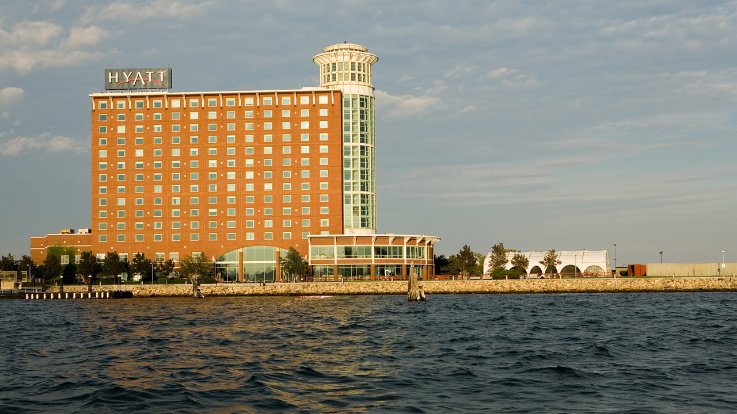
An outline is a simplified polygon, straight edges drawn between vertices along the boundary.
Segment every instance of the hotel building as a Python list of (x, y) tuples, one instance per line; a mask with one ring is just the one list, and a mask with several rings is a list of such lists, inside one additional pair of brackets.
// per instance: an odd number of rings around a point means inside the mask
[[(313, 59), (320, 69), (320, 87), (284, 90), (173, 92), (160, 86), (170, 84), (171, 70), (106, 71), (106, 91), (90, 94), (91, 120), (91, 199), (92, 223), (88, 246), (100, 258), (113, 251), (130, 260), (136, 252), (158, 262), (199, 253), (215, 259), (218, 276), (227, 281), (281, 281), (279, 258), (292, 246), (306, 257), (316, 280), (369, 279), (406, 276), (413, 270), (426, 277), (433, 275), (433, 245), (440, 239), (429, 236), (376, 234), (375, 113), (371, 67), (379, 59), (360, 45), (343, 43), (327, 47)], [(42, 261), (49, 246), (58, 245), (59, 235), (31, 238), (31, 253), (35, 261)]]

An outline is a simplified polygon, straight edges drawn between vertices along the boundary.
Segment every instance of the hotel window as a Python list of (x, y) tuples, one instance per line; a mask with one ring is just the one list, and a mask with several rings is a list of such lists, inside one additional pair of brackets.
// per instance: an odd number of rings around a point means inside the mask
[(246, 240), (254, 240), (255, 238), (255, 234), (252, 232), (247, 232), (246, 235)]
[[(198, 205), (199, 203), (199, 197), (195, 196), (191, 196), (190, 199), (189, 203), (192, 205)], [(198, 211), (195, 208), (194, 212)]]
[(291, 154), (291, 146), (283, 146), (282, 149), (282, 154)]
[(199, 106), (199, 102), (198, 99), (190, 99), (189, 104), (190, 107), (197, 107)]
[[(161, 205), (162, 203), (162, 197), (154, 197), (153, 202), (154, 205)], [(161, 191), (161, 186), (154, 186), (154, 192), (156, 193), (160, 193)]]
[(107, 156), (107, 150), (99, 150), (98, 155), (101, 158), (106, 158)]
[(197, 160), (191, 160), (190, 163), (190, 167), (193, 168), (198, 168), (199, 166), (199, 161)]
[(217, 166), (217, 160), (208, 160), (208, 167), (211, 168), (216, 168)]
[(301, 117), (309, 117), (309, 109), (301, 109), (300, 113)]
[(228, 147), (226, 150), (226, 155), (235, 155), (236, 150), (235, 149), (234, 147)]
[(173, 230), (177, 230), (180, 229), (180, 222), (178, 221), (172, 221), (171, 226), (171, 227)]
[(232, 107), (230, 106), (235, 106), (235, 98), (226, 98), (226, 106)]
[(236, 221), (227, 221), (226, 223), (226, 227), (229, 228), (235, 228), (236, 226)]
[(207, 117), (207, 119), (217, 119), (217, 112), (215, 111), (209, 111)]
[(301, 129), (309, 129), (309, 121), (302, 121), (300, 124)]
[(326, 145), (321, 145), (319, 148), (320, 153), (328, 153), (328, 146)]
[(214, 98), (209, 98), (207, 101), (208, 106), (211, 107), (215, 107), (217, 104), (217, 100)]
[(246, 143), (250, 143), (254, 142), (253, 137), (253, 135), (245, 135), (245, 141)]
[(217, 204), (217, 196), (209, 196), (208, 199), (208, 204), (215, 205), (213, 204)]
[(107, 114), (99, 114), (99, 121), (106, 121), (107, 119)]
[(301, 170), (301, 178), (309, 178), (310, 176), (310, 170)]
[(301, 197), (301, 201), (304, 202), (310, 202), (310, 195), (302, 195)]
[(326, 95), (322, 95), (318, 97), (318, 103), (321, 104), (328, 104), (328, 96)]
[(143, 121), (143, 113), (136, 113), (134, 116), (134, 120), (137, 121)]
[(291, 128), (291, 123), (287, 121), (288, 122), (281, 122), (283, 123), (281, 125), (282, 129), (287, 130)]
[(143, 230), (144, 228), (144, 223), (142, 222), (135, 222), (135, 229), (138, 230)]
[(117, 203), (116, 201), (117, 206), (125, 206), (126, 202), (126, 198), (122, 197), (118, 197), (120, 198), (117, 198)]
[(190, 240), (193, 241), (198, 241), (199, 239), (199, 234), (197, 233), (191, 233), (190, 236)]
[(281, 101), (282, 103), (282, 105), (289, 105), (291, 104), (291, 100), (290, 97), (282, 97)]
[(245, 106), (253, 106), (254, 102), (254, 101), (253, 97), (248, 97), (244, 98), (244, 102), (243, 100)]
[(171, 120), (180, 120), (180, 112), (172, 112), (171, 115)]
[(265, 166), (269, 167), (272, 166), (272, 159), (268, 158), (264, 159), (264, 166)]
[(212, 144), (217, 143), (217, 136), (208, 136), (208, 143)]
[(209, 123), (208, 126), (208, 131), (217, 131), (217, 125), (213, 123)]
[(236, 204), (236, 197), (234, 196), (227, 196), (226, 201), (227, 204)]
[(197, 229), (199, 229), (199, 221), (191, 221), (190, 224), (190, 228), (194, 230)]
[(245, 122), (245, 129), (248, 130), (253, 130), (254, 128), (254, 124), (252, 123), (247, 122), (246, 124)]
[(246, 159), (245, 162), (245, 166), (248, 167), (253, 167), (254, 165), (254, 160), (252, 159)]
[(292, 190), (291, 189), (291, 183), (283, 183), (283, 190), (288, 191)]
[(265, 208), (264, 211), (264, 215), (270, 216), (273, 215), (273, 208)]
[(253, 216), (255, 211), (253, 208), (246, 208), (245, 213), (246, 211), (246, 216)]
[(208, 148), (208, 155), (217, 155), (217, 148)]
[(287, 170), (284, 170), (282, 174), (283, 178), (289, 179), (290, 177), (291, 179), (291, 171)]
[(180, 179), (180, 175), (181, 177), (180, 173), (172, 173), (172, 177), (171, 175), (173, 181), (179, 181)]
[(144, 155), (144, 150), (142, 149), (135, 149), (135, 157), (143, 157)]
[(181, 239), (181, 237), (179, 233), (173, 233), (172, 236), (171, 240), (174, 241), (180, 241)]
[(236, 172), (234, 171), (228, 171), (226, 174), (227, 179), (230, 180), (235, 179), (236, 177)]
[(273, 220), (264, 220), (264, 226), (265, 228), (269, 228), (273, 227)]
[(208, 239), (211, 241), (216, 241), (217, 239), (217, 233), (209, 233), (208, 235)]
[(125, 235), (121, 234), (118, 234), (117, 237), (117, 242), (125, 242), (126, 238), (125, 239)]
[(198, 217), (199, 215), (199, 209), (191, 209), (190, 212), (190, 216), (193, 217)]
[(138, 242), (142, 242), (144, 241), (144, 237), (143, 234), (136, 234), (135, 237), (135, 241)]
[(156, 157), (161, 157), (163, 153), (161, 148), (155, 148), (153, 151), (153, 155)]
[(98, 108), (101, 109), (107, 109), (107, 102), (99, 102), (98, 104)]
[(320, 226), (323, 227), (328, 227), (329, 225), (329, 219), (320, 219)]
[(291, 159), (289, 158), (282, 158), (282, 166), (291, 166)]
[(134, 191), (136, 193), (140, 194), (144, 192), (143, 189), (145, 188), (142, 186), (135, 186)]
[[(272, 171), (268, 170), (270, 171), (264, 171), (264, 179), (272, 179), (273, 174)], [(248, 177), (248, 171), (247, 174), (246, 178), (250, 178)], [(253, 176), (250, 177), (251, 178), (253, 178)]]
[(302, 227), (310, 227), (310, 219), (302, 219), (301, 224)]
[(309, 104), (309, 96), (305, 95), (301, 95), (303, 96), (300, 96), (300, 101), (299, 99), (300, 104)]
[(310, 207), (302, 207), (301, 210), (302, 214), (305, 215), (309, 215), (310, 213)]
[(172, 185), (171, 187), (171, 191), (174, 193), (179, 193), (180, 191), (180, 185)]
[(161, 113), (154, 113), (153, 116), (153, 120), (162, 120), (162, 116)]
[(161, 181), (163, 176), (162, 173), (154, 173), (153, 178), (154, 181)]
[(125, 109), (125, 101), (116, 101), (116, 108), (119, 109)]
[(264, 147), (264, 153), (265, 155), (269, 155), (272, 154), (272, 148), (271, 146), (268, 146)]
[(309, 134), (305, 133), (304, 133), (300, 135), (300, 139), (302, 142), (306, 142), (309, 141)]
[(234, 168), (236, 165), (236, 161), (234, 159), (230, 159), (226, 161), (227, 165), (227, 167)]
[(264, 202), (268, 204), (272, 203), (273, 201), (273, 195), (264, 195)]
[(309, 149), (310, 147), (306, 145), (302, 146), (301, 145), (300, 152), (303, 154), (308, 154), (310, 152)]
[(99, 145), (106, 145), (107, 143), (107, 138), (100, 138), (99, 141)]
[(320, 194), (320, 202), (328, 202), (328, 195), (326, 194)]
[(227, 111), (226, 114), (226, 118), (229, 119), (234, 119), (235, 117), (235, 111)]
[(236, 234), (234, 233), (227, 233), (227, 239), (230, 240), (236, 240)]
[(291, 215), (291, 208), (287, 207), (286, 207), (284, 208), (283, 209), (283, 213), (281, 214), (286, 215)]
[(106, 182), (107, 180), (107, 175), (105, 174), (99, 174), (98, 180), (100, 181), (98, 182)]
[(162, 108), (162, 101), (160, 100), (154, 100), (153, 103), (153, 107), (156, 108)]
[(116, 139), (117, 145), (125, 145), (125, 138), (119, 137)]
[(254, 172), (252, 171), (246, 171), (245, 174), (245, 178), (248, 179), (253, 179), (254, 177)]
[(98, 163), (98, 168), (101, 170), (107, 170), (107, 163), (101, 162), (102, 163)]
[(270, 134), (266, 134), (263, 136), (263, 140), (266, 144), (266, 142), (272, 142), (272, 135)]
[(125, 218), (126, 216), (126, 211), (124, 210), (117, 210), (117, 218)]
[(287, 219), (283, 220), (283, 227), (291, 227), (291, 220)]
[(290, 240), (292, 237), (291, 232), (283, 232), (283, 239), (288, 240)]
[(272, 99), (271, 97), (263, 97), (262, 100), (262, 104), (265, 105), (272, 105), (273, 100)]
[(154, 125), (153, 128), (153, 132), (157, 133), (162, 132), (162, 126), (160, 125)]
[(282, 134), (282, 142), (290, 142), (291, 140), (291, 135), (289, 134)]
[(328, 116), (328, 109), (324, 108), (320, 108), (322, 109), (319, 109), (319, 114), (321, 117)]
[(301, 186), (301, 190), (310, 190), (310, 183), (302, 183)]
[(226, 138), (226, 142), (229, 143), (235, 143), (235, 136), (233, 135), (227, 135)]
[(323, 121), (319, 121), (319, 128), (324, 129), (328, 128), (328, 121), (324, 120)]
[(267, 240), (272, 240), (273, 238), (273, 233), (271, 232), (265, 232), (264, 235), (264, 239)]
[(176, 157), (180, 156), (180, 148), (172, 148), (171, 151), (171, 156), (175, 156)]
[(98, 223), (98, 230), (107, 230), (107, 223), (103, 222), (99, 222), (101, 223)]
[(291, 203), (291, 195), (283, 195), (282, 198), (283, 203)]
[(252, 220), (246, 220), (245, 228), (253, 228), (254, 226), (254, 221)]
[(217, 209), (208, 209), (208, 215), (212, 217), (217, 216)]
[(199, 176), (197, 172), (191, 172), (190, 175), (190, 180), (198, 180), (198, 176)]
[(189, 130), (192, 131), (198, 131), (198, 125), (196, 124), (190, 124), (190, 126)]
[(102, 210), (98, 212), (98, 217), (101, 218), (107, 218), (107, 211)]
[(118, 162), (116, 163), (116, 167), (118, 170), (122, 170), (126, 168), (126, 166), (125, 162)]
[(325, 206), (321, 206), (323, 207), (320, 207), (320, 214), (329, 214), (329, 207)]
[(227, 184), (226, 189), (227, 192), (234, 192), (236, 189), (236, 184)]
[(282, 117), (290, 117), (291, 113), (292, 112), (288, 109), (283, 109), (282, 112)]
[(265, 130), (271, 130), (272, 128), (272, 123), (270, 122), (265, 122), (263, 128)]
[(171, 131), (174, 132), (180, 132), (180, 125), (178, 124), (173, 124), (171, 127)]
[(328, 188), (328, 182), (320, 182), (319, 187), (320, 190), (327, 190)]
[(234, 208), (228, 208), (226, 211), (227, 216), (235, 216), (236, 214), (236, 209)]
[(107, 127), (105, 126), (99, 126), (99, 133), (103, 133), (103, 134), (107, 132)]
[(195, 111), (191, 111), (193, 112), (190, 112), (190, 119), (193, 120), (197, 120), (198, 118), (199, 113)]
[(143, 205), (144, 203), (144, 202), (143, 198), (136, 198), (135, 201), (135, 205)]
[(154, 234), (153, 236), (153, 240), (158, 242), (162, 241), (162, 234)]
[(180, 217), (181, 213), (181, 210), (177, 209), (172, 209), (171, 212), (172, 217)]
[(255, 200), (255, 197), (253, 196), (246, 196), (245, 198), (245, 202), (248, 204), (253, 204)]
[(217, 184), (209, 184), (208, 187), (208, 191), (211, 192), (217, 192)]
[(190, 156), (198, 156), (198, 148), (190, 148)]
[(124, 194), (126, 190), (126, 187), (124, 186), (117, 186), (117, 193), (120, 194)]

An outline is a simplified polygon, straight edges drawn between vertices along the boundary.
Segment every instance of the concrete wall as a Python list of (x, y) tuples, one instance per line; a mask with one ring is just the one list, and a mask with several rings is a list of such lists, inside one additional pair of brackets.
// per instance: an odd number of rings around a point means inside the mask
[[(647, 263), (647, 276), (657, 276), (672, 277), (673, 275), (687, 277), (712, 276), (726, 276), (733, 277), (737, 276), (737, 263), (725, 263), (725, 267), (721, 269), (721, 262), (716, 262), (710, 263)], [(717, 272), (720, 268), (721, 273)]]
[[(433, 294), (556, 293), (566, 292), (577, 293), (607, 292), (676, 291), (737, 291), (737, 278), (726, 277), (720, 278), (669, 278), (590, 278), (568, 279), (526, 280), (468, 280), (446, 281), (421, 281), (426, 293)], [(407, 281), (374, 281), (364, 282), (274, 283), (263, 286), (256, 284), (237, 284), (201, 285), (201, 291), (205, 296), (288, 295), (356, 295), (389, 294), (405, 295), (407, 291)], [(192, 285), (125, 285), (114, 287), (109, 286), (94, 286), (94, 290), (131, 290), (134, 297), (192, 296)], [(86, 286), (65, 286), (65, 292), (86, 292)]]

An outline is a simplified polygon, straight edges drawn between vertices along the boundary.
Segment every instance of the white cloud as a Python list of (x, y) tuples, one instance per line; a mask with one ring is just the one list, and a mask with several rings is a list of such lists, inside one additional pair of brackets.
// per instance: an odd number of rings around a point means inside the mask
[(7, 87), (0, 89), (0, 107), (8, 106), (15, 102), (24, 96), (24, 89), (17, 87)]
[(502, 67), (500, 68), (493, 69), (487, 72), (487, 78), (498, 81), (507, 86), (514, 87), (527, 87), (537, 85), (537, 80), (535, 76), (531, 74), (525, 73), (519, 70), (511, 68)]
[(98, 6), (90, 7), (82, 18), (83, 21), (138, 20), (149, 18), (186, 18), (201, 14), (204, 8), (208, 7), (210, 2), (206, 1), (194, 3), (190, 3), (185, 1), (169, 0), (154, 0), (143, 3), (123, 2), (117, 2), (102, 7)]
[(94, 46), (107, 36), (107, 31), (97, 26), (89, 26), (87, 27), (73, 27), (70, 32), (69, 36), (65, 42), (65, 46), (70, 49), (75, 49), (90, 46)]
[(375, 94), (378, 106), (382, 111), (387, 113), (391, 116), (401, 117), (406, 116), (412, 116), (417, 115), (439, 105), (441, 101), (439, 98), (427, 95), (420, 96), (406, 95), (396, 96), (380, 90), (376, 90)]
[(44, 133), (35, 137), (24, 137), (26, 136), (17, 137), (7, 140), (0, 140), (0, 155), (5, 156), (15, 156), (28, 151), (42, 151), (55, 153), (64, 151), (77, 152), (82, 152), (86, 149), (86, 145), (81, 140), (59, 135), (53, 135), (49, 133)]
[(20, 73), (26, 73), (35, 69), (46, 67), (58, 67), (73, 66), (100, 57), (102, 52), (84, 50), (95, 45), (107, 35), (107, 31), (97, 26), (81, 27), (74, 27), (69, 30), (69, 34), (65, 37), (65, 32), (62, 27), (54, 23), (46, 21), (25, 21), (15, 25), (12, 29), (6, 30), (0, 27), (0, 70), (7, 69), (12, 69)]

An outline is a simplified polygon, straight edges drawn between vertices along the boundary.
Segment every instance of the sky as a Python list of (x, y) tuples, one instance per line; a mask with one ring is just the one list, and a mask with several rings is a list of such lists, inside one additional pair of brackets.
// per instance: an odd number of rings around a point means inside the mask
[(29, 237), (90, 226), (90, 94), (104, 89), (104, 68), (173, 67), (173, 91), (287, 89), (318, 85), (318, 69), (311, 59), (326, 46), (344, 41), (361, 44), (379, 57), (373, 72), (377, 109), (377, 232), (423, 234), (440, 237), (435, 254), (456, 254), (464, 244), (483, 254), (496, 242), (520, 250), (609, 250), (613, 259), (616, 244), (618, 264), (658, 262), (662, 250), (664, 262), (712, 262), (737, 260), (737, 22), (737, 2), (669, 0), (596, 2), (588, 1), (267, 1), (150, 0), (138, 1), (6, 0), (0, 3), (0, 254), (29, 254)]

